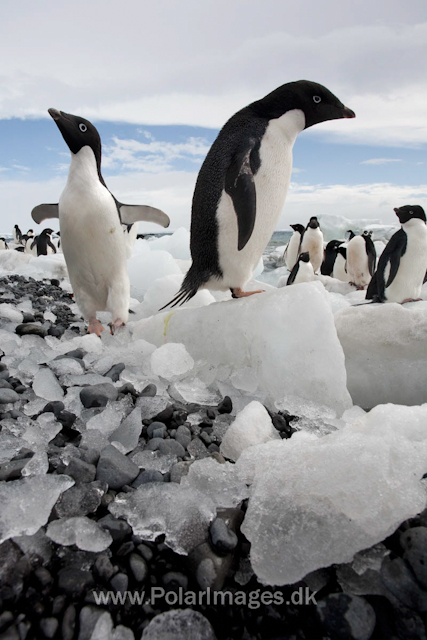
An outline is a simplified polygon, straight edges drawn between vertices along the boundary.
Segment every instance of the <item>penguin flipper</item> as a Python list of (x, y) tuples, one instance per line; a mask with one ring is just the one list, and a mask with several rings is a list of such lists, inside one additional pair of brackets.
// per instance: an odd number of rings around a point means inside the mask
[(255, 225), (256, 213), (256, 193), (253, 170), (251, 164), (251, 155), (257, 144), (256, 139), (250, 139), (248, 145), (235, 155), (227, 171), (225, 178), (225, 191), (232, 199), (237, 218), (238, 228), (238, 250), (240, 251), (245, 247), (251, 236)]
[(57, 252), (55, 245), (49, 240), (48, 239), (48, 243), (47, 241), (48, 246), (52, 249), (54, 254), (58, 253)]
[[(393, 281), (398, 271), (400, 263), (400, 258), (405, 254), (407, 245), (407, 236), (403, 229), (401, 229), (393, 235), (389, 241), (380, 257), (377, 269), (372, 278), (367, 290), (366, 299), (372, 299), (375, 295), (380, 302), (386, 300), (385, 290)], [(385, 283), (385, 272), (388, 264), (390, 265), (390, 269), (387, 281)]]
[(131, 225), (139, 221), (143, 221), (152, 222), (165, 228), (169, 226), (170, 222), (169, 216), (159, 209), (146, 205), (130, 205), (119, 203), (118, 204), (119, 211), (122, 224)]
[(371, 276), (374, 274), (375, 269), (376, 255), (376, 251), (375, 246), (371, 238), (367, 238), (365, 242), (366, 242), (366, 247), (368, 259), (368, 266), (369, 272)]
[(32, 210), (31, 215), (34, 221), (38, 224), (42, 222), (46, 219), (55, 218), (59, 218), (59, 212), (58, 203), (54, 204), (42, 204), (37, 206)]
[(299, 269), (299, 262), (298, 259), (291, 271), (287, 281), (287, 285), (285, 286), (292, 285), (294, 282)]

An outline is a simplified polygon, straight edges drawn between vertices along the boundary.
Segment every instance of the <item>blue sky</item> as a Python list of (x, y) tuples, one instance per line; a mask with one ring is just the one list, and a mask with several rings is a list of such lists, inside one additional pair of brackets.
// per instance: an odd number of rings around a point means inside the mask
[[(58, 130), (46, 112), (50, 106), (89, 118), (98, 127), (103, 144), (103, 173), (109, 187), (121, 201), (155, 205), (165, 210), (171, 218), (171, 228), (189, 227), (192, 194), (198, 170), (220, 127), (234, 112), (283, 83), (305, 77), (325, 84), (348, 106), (356, 111), (357, 119), (326, 123), (299, 134), (294, 149), (294, 170), (290, 189), (278, 229), (323, 213), (395, 222), (392, 208), (410, 202), (427, 206), (426, 154), (427, 144), (427, 6), (424, 0), (409, 0), (403, 8), (398, 0), (388, 0), (343, 2), (303, 0), (296, 7), (278, 0), (266, 0), (262, 8), (255, 0), (182, 1), (162, 0), (155, 4), (124, 0), (119, 13), (113, 0), (73, 1), (72, 10), (52, 0), (23, 0), (19, 7), (7, 0), (0, 7), (0, 164), (0, 233), (7, 233), (16, 222), (25, 229), (32, 225), (29, 213), (37, 203), (57, 201), (66, 180), (70, 154)], [(140, 229), (150, 231), (158, 229), (152, 225)]]

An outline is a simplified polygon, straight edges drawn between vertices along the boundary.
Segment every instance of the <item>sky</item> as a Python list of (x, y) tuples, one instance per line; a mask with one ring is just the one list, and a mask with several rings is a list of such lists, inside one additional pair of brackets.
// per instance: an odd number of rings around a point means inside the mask
[[(90, 119), (99, 130), (103, 146), (102, 171), (108, 186), (120, 201), (157, 206), (170, 215), (171, 230), (190, 225), (192, 195), (199, 167), (223, 124), (239, 109), (285, 83), (300, 79), (314, 80), (328, 87), (345, 105), (356, 111), (356, 119), (334, 121), (314, 126), (298, 135), (294, 148), (294, 168), (288, 196), (277, 229), (288, 228), (290, 223), (306, 223), (312, 215), (330, 214), (395, 223), (394, 207), (419, 203), (427, 209), (427, 2), (423, 0), (340, 0), (303, 0), (293, 3), (276, 0), (158, 0), (152, 3), (145, 0), (74, 0), (68, 3), (49, 0), (2, 0), (0, 12), (0, 234), (11, 233), (14, 223), (24, 231), (35, 226), (30, 217), (31, 208), (43, 202), (57, 202), (66, 182), (71, 153), (46, 109), (52, 107)], [(154, 225), (140, 223), (140, 232), (162, 230)], [(57, 229), (58, 221), (46, 221), (43, 225)]]

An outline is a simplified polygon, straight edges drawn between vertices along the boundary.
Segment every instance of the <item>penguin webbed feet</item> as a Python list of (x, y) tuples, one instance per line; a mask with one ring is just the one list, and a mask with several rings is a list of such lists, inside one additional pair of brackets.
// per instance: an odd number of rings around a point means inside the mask
[(231, 293), (232, 297), (236, 299), (250, 296), (254, 294), (262, 293), (265, 291), (263, 290), (258, 290), (245, 292), (243, 289), (239, 288), (230, 288)]
[(110, 334), (113, 335), (114, 335), (115, 331), (120, 328), (120, 327), (125, 326), (125, 322), (119, 318), (114, 321), (115, 322), (110, 322), (108, 325), (110, 329)]
[(401, 302), (402, 305), (410, 302), (423, 301), (423, 299), (421, 298), (407, 298)]
[(87, 331), (88, 335), (93, 333), (100, 337), (102, 332), (106, 330), (105, 329), (101, 323), (97, 318), (90, 318), (88, 327)]

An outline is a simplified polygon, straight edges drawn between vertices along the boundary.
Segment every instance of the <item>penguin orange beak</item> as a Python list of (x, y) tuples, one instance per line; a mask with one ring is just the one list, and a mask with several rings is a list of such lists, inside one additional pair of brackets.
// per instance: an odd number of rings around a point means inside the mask
[(54, 121), (58, 121), (61, 117), (61, 112), (58, 110), (53, 108), (49, 108), (48, 111), (48, 112), (53, 119)]
[(342, 112), (344, 118), (355, 118), (356, 116), (355, 112), (350, 109), (346, 107), (345, 106)]

